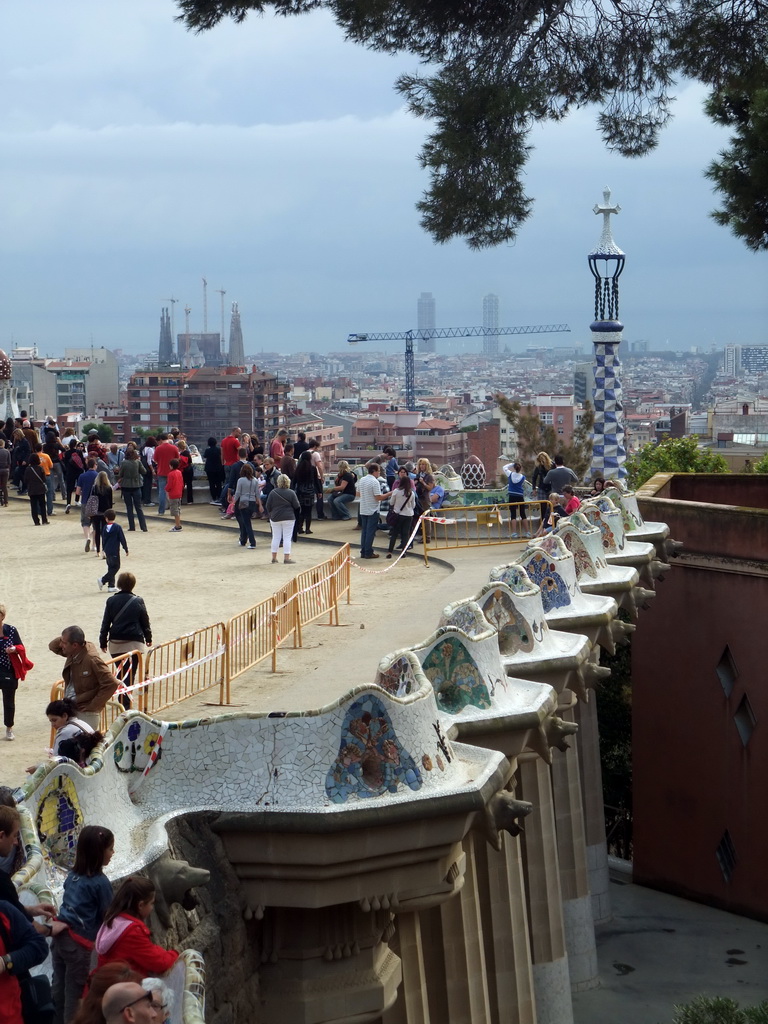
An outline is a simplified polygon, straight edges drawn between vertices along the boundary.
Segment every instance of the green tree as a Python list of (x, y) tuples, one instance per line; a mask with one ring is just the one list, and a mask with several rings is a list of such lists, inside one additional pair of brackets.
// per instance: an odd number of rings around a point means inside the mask
[(760, 460), (752, 465), (751, 472), (760, 473), (768, 473), (768, 453), (765, 453)]
[(723, 200), (722, 208), (710, 214), (720, 224), (728, 227), (754, 252), (768, 249), (768, 100), (768, 68), (764, 65), (750, 75), (729, 82), (727, 86), (710, 97), (705, 106), (706, 112), (715, 123), (734, 130), (729, 148), (719, 153), (719, 159), (710, 164), (706, 174)]
[(114, 439), (114, 432), (112, 427), (108, 424), (92, 422), (88, 422), (83, 425), (82, 430), (82, 435), (86, 437), (91, 430), (96, 430), (99, 436), (100, 441), (106, 444), (112, 443)]
[(594, 412), (590, 403), (586, 403), (581, 421), (575, 428), (570, 442), (566, 443), (556, 432), (553, 426), (544, 423), (529, 405), (524, 409), (518, 401), (509, 398), (498, 392), (494, 397), (501, 411), (516, 433), (518, 448), (518, 457), (526, 474), (530, 478), (538, 452), (545, 451), (551, 456), (562, 454), (566, 465), (573, 469), (580, 480), (586, 475), (592, 460), (592, 432), (594, 424)]
[(729, 471), (727, 463), (721, 455), (711, 449), (699, 448), (696, 439), (692, 437), (666, 438), (657, 445), (652, 442), (647, 444), (635, 455), (629, 458), (626, 464), (630, 487), (637, 488), (657, 473), (725, 473)]
[[(702, 81), (714, 94), (766, 63), (768, 53), (764, 0), (610, 0), (562, 0), (554, 5), (546, 0), (326, 0), (177, 0), (181, 22), (194, 31), (209, 30), (227, 17), (241, 23), (250, 12), (297, 16), (318, 8), (330, 12), (349, 40), (384, 53), (411, 53), (421, 64), (425, 73), (402, 75), (396, 85), (413, 115), (429, 120), (430, 131), (419, 158), (429, 173), (429, 185), (418, 206), (425, 229), (440, 243), (461, 236), (475, 249), (513, 240), (533, 207), (523, 185), (533, 126), (562, 119), (570, 110), (596, 105), (598, 127), (608, 148), (630, 157), (652, 151), (669, 116), (676, 78)], [(754, 186), (761, 196), (768, 190), (768, 177), (763, 173)]]

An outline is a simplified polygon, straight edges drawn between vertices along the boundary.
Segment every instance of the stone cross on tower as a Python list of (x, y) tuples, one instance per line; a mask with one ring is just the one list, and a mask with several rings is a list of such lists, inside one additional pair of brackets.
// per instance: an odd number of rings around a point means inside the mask
[(610, 220), (611, 215), (616, 215), (621, 212), (621, 207), (617, 204), (611, 206), (611, 189), (606, 186), (603, 192), (603, 205), (597, 204), (593, 207), (594, 214), (603, 214), (603, 224), (601, 237), (597, 247), (594, 252), (607, 255), (624, 255), (615, 243), (612, 236)]

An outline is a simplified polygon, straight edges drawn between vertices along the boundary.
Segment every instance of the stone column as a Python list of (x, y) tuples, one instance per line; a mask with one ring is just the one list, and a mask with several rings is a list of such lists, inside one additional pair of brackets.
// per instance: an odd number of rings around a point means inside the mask
[(588, 703), (578, 705), (576, 709), (576, 719), (579, 725), (579, 737), (578, 750), (580, 763), (583, 800), (586, 852), (589, 888), (591, 894), (593, 920), (595, 924), (601, 924), (611, 920), (609, 869), (605, 830), (604, 808), (597, 714), (597, 695), (593, 690)]
[(474, 834), (479, 893), (483, 917), (484, 945), (492, 1024), (536, 1024), (536, 1014), (520, 840), (501, 833), (502, 849), (494, 850), (481, 835)]
[(533, 978), (538, 1024), (573, 1024), (573, 1017), (568, 960), (566, 950), (556, 834), (549, 767), (537, 756), (525, 753), (520, 759), (518, 792), (521, 798), (532, 803), (535, 810), (526, 819), (523, 837), (523, 862), (533, 966)]
[(396, 932), (390, 945), (400, 958), (403, 978), (396, 1002), (382, 1017), (382, 1024), (430, 1024), (430, 1015), (420, 913), (415, 911), (407, 913), (399, 913), (396, 918)]
[(458, 894), (439, 907), (443, 939), (444, 976), (442, 980), (445, 987), (448, 1015), (442, 1019), (448, 1024), (490, 1024), (491, 1017), (488, 990), (473, 838), (471, 834), (465, 838), (466, 871), (464, 885)]
[[(576, 745), (580, 740), (579, 734), (569, 739), (570, 747), (565, 750), (553, 749), (552, 779), (566, 944), (568, 955), (571, 989), (576, 992), (594, 988), (599, 984), (597, 957), (588, 878), (579, 763)], [(563, 719), (574, 722), (574, 711), (569, 708), (561, 711)]]

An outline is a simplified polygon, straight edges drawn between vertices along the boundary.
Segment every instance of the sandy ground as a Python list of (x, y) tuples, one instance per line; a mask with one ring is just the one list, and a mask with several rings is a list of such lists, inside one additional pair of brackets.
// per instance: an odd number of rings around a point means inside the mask
[[(340, 604), (340, 628), (317, 623), (306, 628), (303, 649), (293, 651), (290, 640), (278, 653), (278, 673), (271, 674), (269, 660), (244, 675), (233, 684), (230, 710), (266, 711), (318, 707), (339, 697), (356, 685), (371, 681), (379, 661), (388, 651), (422, 640), (435, 629), (444, 604), (476, 592), (487, 578), (488, 567), (507, 558), (499, 547), (450, 553), (454, 567), (443, 561), (426, 568), (420, 555), (405, 558), (392, 571), (378, 575), (352, 569), (352, 604)], [(62, 660), (48, 651), (47, 645), (66, 625), (79, 624), (96, 643), (107, 593), (98, 591), (96, 580), (106, 563), (84, 552), (84, 540), (77, 513), (64, 515), (62, 503), (48, 526), (34, 527), (27, 499), (12, 499), (8, 508), (0, 509), (0, 601), (7, 606), (7, 622), (17, 627), (35, 668), (18, 688), (14, 742), (6, 742), (0, 730), (0, 783), (18, 785), (24, 780), (24, 768), (43, 759), (49, 733), (44, 713), (53, 683), (60, 678)], [(186, 528), (178, 535), (167, 533), (172, 522), (148, 508), (149, 533), (127, 533), (130, 553), (122, 562), (137, 578), (136, 591), (148, 606), (155, 642), (162, 642), (244, 610), (270, 594), (294, 574), (327, 559), (339, 544), (359, 541), (353, 523), (313, 522), (313, 538), (301, 538), (294, 549), (297, 566), (270, 565), (268, 524), (256, 522), (257, 551), (238, 547), (236, 526), (220, 521), (217, 510), (202, 501), (182, 508)], [(162, 713), (171, 720), (213, 713), (218, 690), (212, 690)], [(379, 571), (391, 564), (384, 557), (364, 564)], [(388, 534), (381, 532), (376, 546), (384, 552)], [(127, 529), (123, 514), (117, 519)]]

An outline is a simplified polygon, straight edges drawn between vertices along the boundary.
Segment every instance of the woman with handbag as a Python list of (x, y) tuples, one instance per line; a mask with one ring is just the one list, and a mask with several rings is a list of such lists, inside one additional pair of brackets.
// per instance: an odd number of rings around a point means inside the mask
[(11, 741), (15, 739), (13, 729), (15, 717), (15, 696), (19, 681), (26, 673), (26, 668), (22, 668), (26, 660), (23, 644), (16, 628), (5, 622), (6, 606), (0, 603), (0, 688), (2, 692), (4, 724), (6, 732), (5, 739)]
[(106, 472), (102, 471), (97, 476), (87, 502), (86, 513), (89, 517), (93, 535), (93, 542), (97, 558), (99, 557), (101, 545), (101, 535), (105, 520), (105, 512), (113, 507), (113, 490)]
[(46, 511), (46, 504), (47, 484), (46, 477), (38, 453), (32, 453), (29, 457), (29, 463), (24, 472), (23, 485), (29, 497), (31, 514), (35, 525), (40, 525), (41, 521), (46, 526), (49, 522)]
[(247, 462), (242, 465), (240, 477), (238, 478), (234, 495), (235, 515), (240, 528), (238, 544), (242, 547), (247, 545), (249, 549), (255, 549), (256, 545), (251, 520), (252, 514), (260, 509), (259, 486), (254, 474), (253, 466)]
[(416, 498), (415, 489), (407, 471), (399, 473), (399, 480), (392, 493), (390, 501), (390, 510), (387, 515), (387, 523), (390, 527), (389, 547), (387, 556), (389, 560), (394, 550), (396, 539), (400, 538), (399, 550), (404, 551), (412, 529)]

